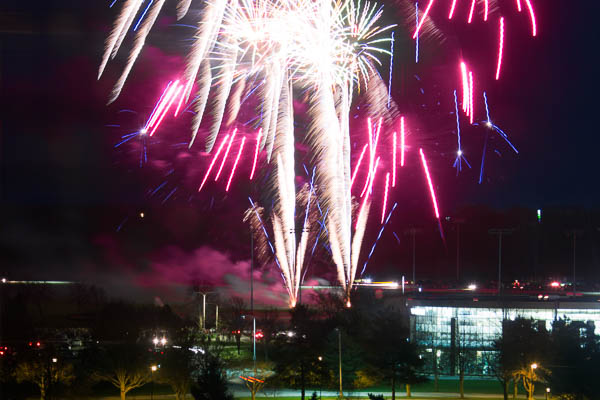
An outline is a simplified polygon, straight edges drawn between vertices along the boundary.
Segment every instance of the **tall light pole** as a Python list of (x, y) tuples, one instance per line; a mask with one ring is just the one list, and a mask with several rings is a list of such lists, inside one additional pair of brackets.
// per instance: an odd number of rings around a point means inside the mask
[(338, 328), (335, 329), (338, 331), (338, 345), (339, 365), (339, 391), (340, 399), (344, 398), (343, 397), (342, 375), (342, 357), (341, 336), (341, 330)]
[(515, 230), (512, 228), (495, 228), (487, 230), (489, 234), (498, 236), (498, 293), (497, 293), (500, 297), (502, 288), (501, 278), (502, 258), (502, 236), (510, 234)]
[(573, 273), (573, 295), (575, 295), (576, 291), (576, 240), (577, 236), (580, 236), (583, 232), (583, 230), (579, 229), (570, 229), (567, 234), (573, 238), (573, 261), (572, 265)]
[(457, 282), (459, 281), (459, 277), (460, 277), (459, 273), (460, 257), (460, 225), (465, 223), (465, 219), (451, 219), (451, 223), (455, 225), (456, 229), (457, 236), (456, 243), (456, 278)]
[(405, 230), (405, 234), (406, 234), (410, 235), (412, 244), (412, 278), (413, 284), (416, 284), (416, 234), (421, 233), (422, 229), (420, 229), (412, 227), (412, 228)]

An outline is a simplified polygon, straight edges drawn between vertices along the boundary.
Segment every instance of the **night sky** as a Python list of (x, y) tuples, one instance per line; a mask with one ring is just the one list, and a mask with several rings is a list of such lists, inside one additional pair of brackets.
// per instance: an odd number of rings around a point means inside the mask
[[(175, 24), (173, 3), (165, 9), (120, 97), (114, 104), (106, 105), (110, 90), (122, 69), (126, 48), (110, 63), (102, 79), (96, 80), (103, 44), (121, 2), (109, 9), (110, 1), (5, 1), (0, 5), (1, 65), (0, 76), (2, 111), (0, 152), (0, 197), (3, 211), (0, 232), (0, 273), (13, 279), (66, 279), (107, 286), (117, 295), (178, 298), (193, 279), (230, 287), (234, 293), (244, 293), (249, 272), (249, 232), (241, 217), (248, 204), (247, 197), (269, 201), (262, 188), (269, 177), (265, 167), (254, 185), (240, 178), (228, 194), (216, 184), (199, 195), (195, 193), (209, 158), (200, 141), (189, 151), (182, 144), (189, 136), (190, 115), (163, 124), (161, 135), (148, 148), (148, 162), (139, 168), (141, 145), (134, 142), (115, 148), (122, 135), (135, 131), (146, 118), (167, 81), (182, 71), (186, 46), (193, 30)], [(515, 12), (513, 1), (498, 1), (508, 25), (501, 82), (494, 82), (497, 29), (477, 20), (471, 28), (463, 24), (448, 25), (445, 5), (431, 14), (443, 35), (421, 40), (421, 58), (415, 66), (413, 46), (406, 38), (405, 3), (385, 2), (386, 22), (398, 23), (392, 95), (411, 123), (412, 137), (428, 151), (443, 215), (469, 217), (464, 241), (465, 271), (474, 278), (493, 275), (495, 238), (479, 237), (477, 229), (494, 224), (528, 226), (513, 237), (514, 246), (524, 237), (532, 237), (535, 208), (550, 209), (555, 233), (539, 234), (542, 245), (555, 250), (545, 257), (531, 256), (531, 248), (508, 251), (508, 272), (526, 269), (529, 274), (568, 274), (570, 243), (564, 232), (575, 227), (591, 232), (583, 236), (582, 273), (598, 279), (598, 209), (600, 190), (597, 184), (597, 90), (596, 58), (598, 33), (593, 2), (535, 1), (539, 36), (531, 39), (528, 14)], [(422, 272), (429, 278), (453, 277), (455, 240), (452, 224), (445, 224), (446, 243), (439, 237), (415, 151), (393, 199), (399, 206), (369, 265), (369, 272), (394, 277), (394, 271), (408, 272), (408, 239), (402, 232), (412, 225), (421, 228)], [(456, 146), (452, 91), (458, 84), (457, 61), (463, 56), (482, 77), (476, 84), (487, 91), (493, 121), (506, 131), (520, 153), (516, 155), (497, 137), (490, 141), (484, 183), (478, 184), (483, 128), (465, 127), (462, 133), (465, 155), (473, 167), (458, 174), (452, 167)], [(282, 289), (276, 273), (265, 266), (257, 272), (265, 302), (281, 299)], [(324, 253), (316, 258), (312, 275), (333, 279)], [(368, 229), (363, 252), (369, 251), (380, 226), (374, 223)], [(310, 159), (300, 144), (296, 157), (305, 163)], [(548, 269), (535, 271), (534, 263)], [(381, 75), (388, 77), (385, 63)]]

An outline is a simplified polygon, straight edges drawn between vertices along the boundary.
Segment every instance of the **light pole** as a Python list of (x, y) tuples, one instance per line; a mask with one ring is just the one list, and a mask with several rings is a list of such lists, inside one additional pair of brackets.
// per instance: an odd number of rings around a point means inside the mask
[(575, 295), (576, 291), (576, 240), (577, 236), (582, 234), (584, 230), (578, 229), (573, 229), (567, 232), (568, 235), (572, 236), (573, 240), (573, 267), (572, 265), (573, 271), (573, 295)]
[(460, 274), (459, 276), (460, 248), (460, 225), (465, 223), (465, 219), (453, 219), (452, 222), (455, 225), (457, 234), (456, 249), (456, 278), (458, 284)]
[(156, 365), (152, 365), (150, 369), (151, 369), (151, 400), (153, 400), (153, 394), (154, 386), (153, 373), (157, 370), (157, 366)]
[(206, 296), (209, 294), (217, 293), (213, 291), (211, 292), (205, 292), (197, 291), (196, 293), (201, 295), (203, 296), (202, 311), (202, 318), (201, 329), (204, 330), (205, 330), (205, 320), (206, 312), (205, 314), (206, 308)]
[(515, 230), (511, 228), (495, 228), (493, 229), (489, 229), (488, 232), (489, 234), (498, 236), (498, 290), (497, 295), (500, 296), (502, 288), (501, 278), (502, 258), (502, 236), (510, 234)]
[(342, 357), (341, 336), (341, 330), (338, 328), (335, 329), (338, 331), (338, 346), (339, 366), (339, 391), (340, 399), (344, 398), (343, 397), (342, 375)]

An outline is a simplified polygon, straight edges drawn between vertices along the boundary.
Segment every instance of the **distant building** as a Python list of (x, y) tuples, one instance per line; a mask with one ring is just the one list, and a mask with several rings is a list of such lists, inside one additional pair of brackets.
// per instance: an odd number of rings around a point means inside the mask
[(507, 297), (500, 300), (490, 297), (486, 299), (444, 296), (437, 298), (430, 296), (426, 299), (408, 299), (407, 304), (410, 310), (410, 323), (411, 339), (421, 347), (429, 370), (434, 365), (438, 365), (438, 373), (442, 375), (458, 375), (459, 357), (468, 358), (465, 368), (465, 374), (473, 376), (491, 375), (489, 361), (494, 354), (493, 343), (502, 335), (502, 320), (507, 319), (513, 320), (518, 317), (536, 320), (540, 326), (551, 332), (553, 322), (558, 319), (567, 319), (571, 321), (581, 321), (596, 327), (600, 327), (600, 301), (579, 301), (566, 298), (544, 301), (536, 301)]

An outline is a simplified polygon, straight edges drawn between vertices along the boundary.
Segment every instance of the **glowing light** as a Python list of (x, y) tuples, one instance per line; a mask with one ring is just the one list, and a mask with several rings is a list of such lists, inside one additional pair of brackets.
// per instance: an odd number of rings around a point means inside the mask
[(472, 19), (474, 11), (476, 0), (472, 0), (472, 2), (469, 14), (468, 21), (469, 25), (472, 21)]
[(428, 184), (433, 205), (436, 218), (439, 220), (439, 214), (437, 202), (435, 193), (433, 185), (428, 168), (427, 162), (424, 153), (422, 149), (420, 147), (419, 151), (424, 171), (425, 172)]
[(405, 152), (405, 131), (404, 118), (402, 115), (401, 120), (401, 159), (400, 164), (402, 168), (404, 166)]
[(226, 188), (226, 192), (228, 191), (238, 163), (240, 158), (243, 151), (244, 146), (246, 138), (247, 137), (243, 137), (234, 164), (230, 175), (228, 181)]
[(228, 136), (227, 134), (221, 143), (211, 162), (207, 171), (199, 188), (198, 191), (201, 191), (213, 167), (218, 157), (224, 146), (227, 142), (229, 138), (229, 134)]
[(453, 17), (454, 12), (457, 0), (452, 0), (452, 2), (449, 14), (448, 19), (452, 19)]
[(354, 182), (359, 168), (360, 166), (366, 151), (368, 144), (365, 144), (362, 150), (354, 170), (351, 179), (351, 183), (350, 188), (352, 188)]
[(174, 87), (176, 87), (175, 93), (169, 98), (171, 99), (165, 99), (165, 104), (168, 100), (168, 103), (161, 115), (156, 122), (153, 127), (151, 133), (150, 131), (150, 136), (152, 136), (160, 125), (165, 116), (172, 104), (175, 99), (179, 93), (183, 88), (183, 86), (178, 86), (178, 88), (175, 84)]
[(393, 133), (393, 148), (392, 175), (392, 187), (395, 187), (396, 177), (396, 167), (397, 159), (396, 155), (397, 151), (397, 134), (395, 130)]
[(543, 210), (539, 209), (537, 211), (537, 218), (539, 224), (541, 221), (542, 215), (542, 211)]
[(484, 21), (487, 21), (488, 17), (488, 10), (489, 6), (488, 2), (489, 2), (488, 0), (484, 0)]
[(531, 20), (532, 28), (532, 36), (534, 36), (535, 37), (537, 33), (537, 29), (536, 24), (535, 14), (532, 6), (530, 0), (525, 0), (526, 3), (528, 8)]
[(159, 343), (159, 339), (156, 337), (153, 339), (153, 343), (156, 345)]
[(517, 8), (520, 13), (522, 11), (521, 0), (516, 0)]
[(161, 345), (162, 345), (164, 346), (167, 342), (167, 340), (164, 336), (163, 339), (162, 337), (160, 341)]
[(468, 284), (468, 290), (476, 290), (477, 288), (478, 287), (474, 284), (470, 284), (469, 286)]
[(390, 173), (388, 172), (386, 175), (385, 185), (385, 189), (383, 203), (381, 219), (381, 224), (383, 224), (385, 217), (385, 213), (386, 211), (388, 194), (389, 184)]
[(260, 144), (262, 133), (262, 128), (260, 128), (257, 134), (255, 151), (254, 154), (253, 165), (251, 170), (250, 179), (251, 180), (252, 180), (254, 175), (257, 162)]
[(457, 152), (458, 157), (461, 157), (463, 154), (462, 150), (459, 149)]
[(185, 93), (183, 92), (182, 91), (176, 110), (175, 109), (174, 117), (178, 117), (177, 116), (183, 103), (185, 97)]
[(470, 123), (473, 124), (474, 113), (473, 96), (474, 87), (472, 71), (469, 71), (469, 104), (470, 112), (469, 110)]
[(227, 148), (225, 152), (221, 163), (214, 180), (216, 181), (218, 180), (226, 161), (234, 140), (237, 132), (237, 128), (235, 129), (234, 129), (233, 133), (229, 141)]
[(537, 369), (538, 366), (537, 363), (532, 363), (531, 366), (532, 369)]
[(158, 371), (157, 370), (157, 366), (156, 365), (152, 365), (151, 367), (151, 371), (154, 372)]
[(556, 281), (552, 281), (554, 282), (551, 282), (550, 286), (553, 287), (560, 287), (560, 283)]
[(147, 133), (147, 129), (146, 128), (143, 128), (140, 130), (140, 134), (145, 135)]
[(379, 165), (380, 159), (380, 157), (378, 157), (375, 163), (375, 167), (374, 165), (372, 176), (370, 181), (369, 186), (367, 193), (367, 199), (372, 192), (372, 190), (374, 183), (375, 179), (377, 170)]
[(462, 108), (464, 113), (465, 112), (467, 116), (469, 112), (469, 83), (466, 64), (463, 62), (461, 62), (460, 65), (463, 92), (462, 99)]
[(140, 212), (139, 216), (140, 214), (140, 218), (144, 218), (145, 214), (142, 212)]
[(504, 31), (504, 19), (502, 16), (499, 21), (499, 44), (498, 51), (497, 64), (497, 68), (495, 78), (497, 80), (499, 79), (500, 75), (501, 66), (503, 53)]
[(412, 38), (415, 39), (416, 39), (419, 32), (434, 2), (434, 0), (430, 0), (430, 1), (416, 29), (414, 33)]

